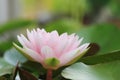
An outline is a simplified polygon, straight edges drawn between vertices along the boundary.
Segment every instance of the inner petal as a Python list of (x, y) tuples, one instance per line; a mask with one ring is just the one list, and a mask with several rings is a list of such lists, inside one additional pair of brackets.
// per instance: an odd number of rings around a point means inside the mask
[(43, 46), (41, 49), (41, 54), (44, 59), (51, 58), (55, 57), (55, 55), (52, 49), (53, 48), (51, 48), (48, 46)]

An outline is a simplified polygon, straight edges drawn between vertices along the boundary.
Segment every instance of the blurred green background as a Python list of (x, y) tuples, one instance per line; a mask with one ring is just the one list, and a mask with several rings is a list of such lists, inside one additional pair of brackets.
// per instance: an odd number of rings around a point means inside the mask
[[(51, 31), (56, 30), (61, 34), (65, 32), (68, 32), (69, 34), (74, 33), (78, 34), (80, 37), (84, 37), (83, 43), (85, 42), (89, 42), (91, 43), (90, 47), (91, 47), (87, 54), (81, 59), (79, 61), (83, 62), (87, 64), (96, 64), (100, 63), (113, 61), (117, 60), (120, 60), (120, 0), (0, 0), (0, 61), (0, 66), (2, 66), (0, 69), (0, 76), (3, 75), (12, 73), (11, 72), (11, 68), (6, 68), (4, 69), (5, 66), (10, 65), (7, 63), (14, 65), (17, 63), (17, 59), (14, 57), (18, 57), (18, 60), (24, 60), (23, 55), (22, 58), (19, 54), (15, 54), (13, 53), (18, 53), (13, 48), (13, 44), (11, 43), (15, 42), (18, 43), (17, 40), (17, 35), (26, 33), (26, 29), (31, 29), (39, 27), (40, 28), (44, 28), (48, 31)], [(26, 64), (22, 67), (28, 68), (26, 69), (33, 71), (36, 70), (29, 67), (26, 67)], [(36, 74), (38, 73), (36, 72), (32, 72)], [(3, 78), (1, 76), (0, 79)], [(6, 73), (2, 73), (5, 72), (6, 70)]]

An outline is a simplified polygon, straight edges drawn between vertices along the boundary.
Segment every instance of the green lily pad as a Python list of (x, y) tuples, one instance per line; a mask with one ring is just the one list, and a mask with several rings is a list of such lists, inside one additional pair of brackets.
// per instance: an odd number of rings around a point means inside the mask
[(100, 47), (100, 49), (97, 55), (105, 54), (113, 51), (118, 50), (120, 49), (120, 44), (119, 46), (120, 40), (120, 29), (115, 26), (111, 24), (100, 24), (96, 25), (92, 27), (81, 29), (78, 34), (80, 37), (84, 37), (83, 43), (88, 42), (93, 43), (97, 43)]
[(13, 66), (8, 63), (2, 58), (0, 58), (0, 76), (6, 75), (7, 74), (11, 74), (13, 70)]
[(114, 61), (116, 62), (105, 63), (94, 65), (87, 65), (83, 63), (77, 63), (69, 67), (64, 70), (63, 69), (62, 76), (68, 79), (75, 80), (119, 80), (120, 78), (120, 74), (119, 76), (120, 72), (120, 61)]
[(20, 53), (14, 48), (11, 49), (5, 52), (4, 57), (5, 60), (9, 63), (13, 65), (16, 65), (18, 62), (23, 63), (27, 61), (27, 59), (22, 55), (20, 54), (22, 53)]

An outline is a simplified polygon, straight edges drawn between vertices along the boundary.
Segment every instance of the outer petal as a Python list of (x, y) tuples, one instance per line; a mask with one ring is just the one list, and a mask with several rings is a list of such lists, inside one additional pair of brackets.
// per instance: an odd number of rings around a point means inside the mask
[(89, 43), (85, 43), (87, 44), (84, 44), (78, 48), (80, 49), (78, 53), (71, 61), (66, 64), (67, 65), (69, 65), (75, 62), (83, 56), (89, 49), (90, 48), (86, 48), (89, 46)]
[(85, 50), (89, 45), (91, 43), (86, 43), (80, 46), (80, 51), (81, 53), (85, 51)]
[(30, 49), (26, 48), (22, 48), (17, 45), (14, 43), (13, 42), (14, 47), (19, 51), (26, 57), (30, 60), (32, 61), (36, 61), (41, 63), (42, 61), (42, 57), (37, 53)]
[(18, 37), (18, 41), (22, 44), (22, 46), (26, 47), (30, 47), (30, 43), (27, 39), (26, 37), (25, 39), (25, 36), (21, 34), (20, 36), (16, 36)]
[(81, 43), (83, 39), (82, 37), (80, 40), (73, 40), (71, 45), (69, 45), (69, 47), (67, 51), (69, 51), (77, 48)]
[[(78, 59), (84, 55), (89, 48), (87, 48), (89, 44), (88, 42), (87, 44), (85, 44), (82, 46), (81, 46), (78, 48), (69, 52), (70, 53), (63, 54), (59, 59), (61, 62), (60, 66), (61, 64), (61, 66), (68, 65), (72, 64), (73, 63), (78, 60)], [(83, 48), (84, 45), (84, 50), (80, 50)], [(85, 49), (85, 47), (86, 47), (86, 48)]]
[(60, 62), (60, 66), (63, 66), (73, 59), (74, 56), (79, 52), (79, 48), (76, 49), (71, 51), (71, 52), (64, 54), (59, 58)]

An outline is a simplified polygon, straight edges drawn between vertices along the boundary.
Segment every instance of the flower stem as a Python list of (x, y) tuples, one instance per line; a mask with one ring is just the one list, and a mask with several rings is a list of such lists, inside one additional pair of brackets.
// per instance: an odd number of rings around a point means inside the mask
[(50, 69), (48, 69), (47, 72), (46, 80), (52, 80), (52, 70)]

